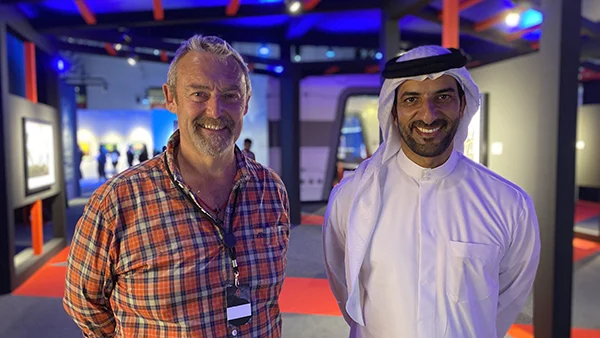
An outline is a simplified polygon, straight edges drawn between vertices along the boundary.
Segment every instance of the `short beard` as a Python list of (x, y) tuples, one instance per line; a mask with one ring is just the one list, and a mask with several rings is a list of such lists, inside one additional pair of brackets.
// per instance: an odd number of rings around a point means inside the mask
[(412, 135), (417, 123), (423, 126), (424, 122), (420, 121), (413, 122), (411, 126), (403, 125), (399, 125), (398, 129), (401, 137), (404, 142), (412, 152), (422, 157), (431, 158), (436, 157), (441, 155), (449, 148), (452, 143), (460, 123), (460, 118), (458, 118), (454, 121), (436, 120), (430, 125), (436, 125), (443, 124), (442, 129), (446, 132), (446, 136), (438, 143), (426, 143), (424, 144), (418, 143)]
[[(190, 130), (190, 137), (196, 149), (210, 157), (220, 157), (234, 144), (233, 130), (234, 124), (232, 120), (222, 117), (216, 119), (205, 117), (200, 117), (193, 121)], [(224, 127), (227, 132), (226, 135), (213, 136), (209, 137), (202, 134), (202, 125), (208, 125), (220, 127)]]

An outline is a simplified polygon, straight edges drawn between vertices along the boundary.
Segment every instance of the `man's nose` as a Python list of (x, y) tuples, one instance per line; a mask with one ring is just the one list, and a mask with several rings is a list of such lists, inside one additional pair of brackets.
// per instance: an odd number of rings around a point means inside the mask
[(217, 95), (212, 94), (206, 104), (206, 114), (214, 118), (217, 118), (223, 115), (223, 113), (221, 109), (221, 105), (220, 100)]
[(439, 117), (439, 113), (437, 107), (434, 102), (430, 100), (426, 100), (422, 108), (422, 114), (420, 119), (424, 121), (425, 123), (429, 124), (434, 122)]

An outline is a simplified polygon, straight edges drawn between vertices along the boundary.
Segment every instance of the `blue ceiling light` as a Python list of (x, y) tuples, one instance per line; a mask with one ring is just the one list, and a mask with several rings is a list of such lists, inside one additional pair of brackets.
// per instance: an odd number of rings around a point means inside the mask
[(335, 57), (335, 52), (333, 50), (329, 49), (326, 53), (326, 55), (328, 58), (332, 58)]
[(383, 54), (381, 52), (377, 52), (375, 55), (375, 57), (377, 60), (381, 60), (383, 58)]
[(284, 67), (282, 66), (276, 66), (274, 69), (275, 72), (279, 74), (280, 74), (284, 71)]
[(519, 28), (522, 29), (526, 29), (541, 24), (543, 21), (543, 14), (540, 12), (534, 9), (529, 9), (521, 13), (521, 16), (519, 24)]
[(270, 51), (270, 49), (266, 46), (261, 46), (259, 49), (259, 53), (261, 56), (265, 56), (269, 55)]
[(62, 59), (58, 59), (56, 64), (57, 68), (59, 71), (63, 71), (65, 68), (65, 64), (63, 60)]

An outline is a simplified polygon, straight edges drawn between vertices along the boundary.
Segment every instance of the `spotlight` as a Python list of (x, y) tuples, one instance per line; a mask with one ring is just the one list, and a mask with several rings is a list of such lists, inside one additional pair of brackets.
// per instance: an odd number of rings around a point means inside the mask
[(59, 71), (63, 71), (65, 69), (65, 65), (64, 61), (59, 59), (57, 62), (57, 68)]
[(331, 49), (329, 49), (326, 53), (326, 55), (328, 58), (332, 58), (335, 57), (335, 52)]
[(279, 74), (280, 74), (284, 71), (284, 67), (282, 66), (276, 66), (274, 69), (275, 72)]
[(289, 2), (288, 9), (291, 13), (298, 13), (300, 10), (302, 6), (301, 2), (296, 0)]
[(158, 49), (155, 49), (153, 52), (154, 55), (157, 56), (161, 53), (160, 52)]
[(266, 46), (261, 46), (259, 49), (259, 54), (263, 56), (265, 56), (269, 55), (270, 51), (270, 49)]
[(521, 17), (519, 13), (515, 12), (511, 12), (506, 15), (505, 22), (507, 26), (511, 27), (515, 27), (519, 24), (520, 20)]
[(127, 61), (129, 65), (134, 66), (136, 65), (139, 59), (140, 58), (136, 56), (132, 56), (128, 58)]
[(120, 51), (122, 48), (122, 44), (118, 43), (114, 45), (115, 49), (115, 50)]
[(377, 60), (381, 60), (383, 58), (383, 54), (381, 52), (377, 52), (375, 55), (375, 57)]
[(301, 55), (297, 54), (294, 56), (294, 61), (299, 62), (300, 62), (302, 58)]

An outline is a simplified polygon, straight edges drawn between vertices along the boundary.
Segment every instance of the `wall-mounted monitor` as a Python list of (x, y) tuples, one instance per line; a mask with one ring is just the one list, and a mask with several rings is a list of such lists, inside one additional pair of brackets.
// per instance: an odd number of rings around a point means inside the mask
[(45, 190), (50, 189), (56, 182), (55, 161), (54, 132), (52, 124), (50, 122), (27, 118), (23, 118), (23, 135), (25, 170), (26, 195), (30, 195)]

